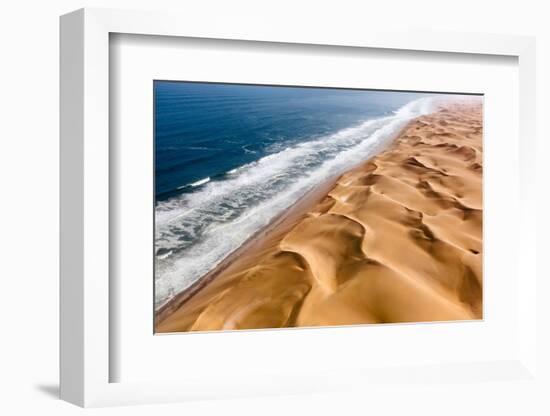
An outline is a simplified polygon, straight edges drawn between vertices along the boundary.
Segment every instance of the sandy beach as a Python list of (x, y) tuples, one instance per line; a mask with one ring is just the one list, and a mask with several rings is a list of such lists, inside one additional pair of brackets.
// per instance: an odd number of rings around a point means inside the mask
[(413, 119), (401, 132), (390, 147), (369, 161), (318, 187), (221, 263), (218, 267), (156, 313), (156, 332), (173, 332), (414, 322), (481, 319), (482, 313), (482, 102), (464, 102), (447, 103), (432, 114)]

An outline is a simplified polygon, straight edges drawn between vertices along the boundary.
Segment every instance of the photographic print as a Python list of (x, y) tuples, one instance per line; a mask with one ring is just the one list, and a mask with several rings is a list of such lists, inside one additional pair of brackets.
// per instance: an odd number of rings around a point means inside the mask
[(483, 95), (476, 95), (290, 86), (279, 86), (171, 81), (154, 81), (155, 235), (154, 260), (155, 332), (160, 333), (473, 320), (482, 319)]

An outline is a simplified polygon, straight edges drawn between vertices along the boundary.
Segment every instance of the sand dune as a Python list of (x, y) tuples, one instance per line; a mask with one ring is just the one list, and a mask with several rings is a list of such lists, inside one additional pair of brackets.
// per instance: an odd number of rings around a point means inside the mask
[(378, 323), (479, 319), (482, 315), (482, 111), (480, 103), (452, 103), (431, 114), (412, 121), (401, 133), (392, 147), (366, 163), (349, 171), (334, 182), (319, 188), (236, 253), (189, 293), (157, 316), (157, 332), (167, 332)]

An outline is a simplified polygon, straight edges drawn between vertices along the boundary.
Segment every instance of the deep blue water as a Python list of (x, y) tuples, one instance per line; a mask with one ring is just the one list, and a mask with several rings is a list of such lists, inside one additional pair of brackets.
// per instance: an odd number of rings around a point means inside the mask
[(335, 132), (370, 118), (389, 114), (420, 94), (313, 88), (302, 88), (177, 82), (155, 81), (155, 109), (156, 199), (161, 201), (181, 192), (185, 186), (206, 178), (216, 179), (231, 170), (291, 145)]
[(200, 278), (260, 229), (318, 184), (373, 156), (385, 146), (410, 119), (431, 111), (433, 98), (427, 95), (411, 93), (313, 88), (300, 88), (155, 81), (155, 173), (156, 195), (155, 220), (155, 303), (159, 306)]

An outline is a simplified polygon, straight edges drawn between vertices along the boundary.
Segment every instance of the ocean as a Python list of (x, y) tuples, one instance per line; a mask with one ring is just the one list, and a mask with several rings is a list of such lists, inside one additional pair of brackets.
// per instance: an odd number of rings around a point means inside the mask
[(203, 276), (281, 212), (296, 202), (316, 185), (349, 169), (380, 151), (410, 119), (432, 111), (434, 94), (359, 90), (154, 81), (155, 107), (155, 307), (159, 307)]

